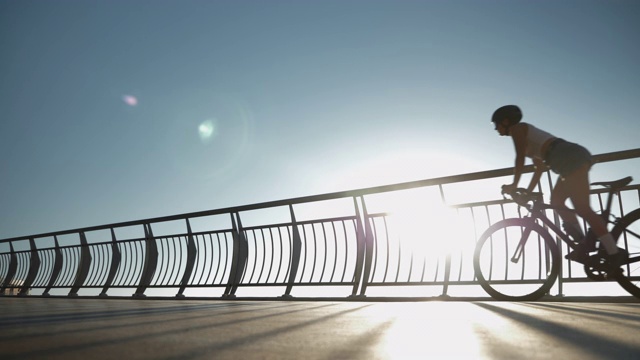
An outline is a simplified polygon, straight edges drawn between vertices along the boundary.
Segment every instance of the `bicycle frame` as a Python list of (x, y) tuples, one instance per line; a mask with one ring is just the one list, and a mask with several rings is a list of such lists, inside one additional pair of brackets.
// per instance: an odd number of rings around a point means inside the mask
[[(544, 213), (544, 210), (557, 210), (559, 209), (549, 204), (545, 204), (541, 199), (536, 199), (530, 208), (521, 204), (520, 205), (529, 209), (529, 214), (525, 218), (529, 219), (533, 222), (540, 220), (544, 224), (546, 229), (550, 229), (559, 238), (573, 250), (576, 250), (578, 245), (573, 241)], [(528, 227), (523, 234), (515, 250), (515, 252), (511, 259), (512, 263), (517, 263), (520, 259), (525, 243), (529, 236), (531, 230)], [(613, 202), (613, 197), (616, 192), (610, 189), (607, 193), (606, 207), (605, 207), (600, 215), (607, 224), (612, 223), (609, 219), (611, 207)], [(572, 208), (567, 210), (576, 213)]]
[[(546, 227), (546, 228), (551, 230), (563, 241), (570, 247), (574, 250), (578, 244), (574, 244), (569, 237), (552, 222), (543, 212), (544, 208), (535, 209), (531, 209), (530, 215), (524, 217), (535, 223), (536, 220), (540, 220)], [(525, 243), (529, 237), (530, 231), (531, 233), (531, 228), (527, 228), (523, 234), (515, 250), (515, 252), (511, 259), (512, 263), (517, 263), (519, 261), (523, 251)]]

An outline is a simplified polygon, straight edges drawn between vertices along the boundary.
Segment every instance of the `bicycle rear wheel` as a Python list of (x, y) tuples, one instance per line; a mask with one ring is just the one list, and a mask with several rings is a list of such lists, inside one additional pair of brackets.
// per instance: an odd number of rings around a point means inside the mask
[(614, 227), (611, 232), (612, 235), (617, 242), (617, 246), (626, 249), (629, 254), (629, 261), (622, 266), (623, 271), (621, 275), (616, 276), (616, 281), (628, 292), (634, 296), (640, 298), (640, 209), (636, 209), (622, 218)]
[[(514, 218), (500, 221), (490, 227), (482, 234), (477, 243), (474, 255), (474, 269), (478, 282), (489, 295), (497, 300), (520, 301), (529, 301), (538, 299), (549, 292), (558, 275), (561, 263), (559, 250), (551, 235), (544, 228), (528, 218)], [(519, 253), (519, 259), (513, 263), (512, 258)], [(520, 243), (524, 244), (521, 252), (517, 251)]]

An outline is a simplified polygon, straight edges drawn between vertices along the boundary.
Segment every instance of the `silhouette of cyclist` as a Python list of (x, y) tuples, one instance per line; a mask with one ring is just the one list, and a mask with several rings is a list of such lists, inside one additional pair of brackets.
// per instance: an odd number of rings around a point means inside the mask
[[(516, 154), (513, 183), (502, 185), (502, 193), (511, 193), (517, 188), (524, 166), (526, 157), (532, 159), (535, 169), (533, 176), (527, 190), (531, 193), (539, 181), (542, 174), (548, 167), (559, 176), (551, 193), (550, 202), (554, 207), (563, 221), (563, 227), (568, 235), (579, 244), (577, 250), (566, 257), (575, 260), (585, 255), (592, 250), (585, 240), (585, 236), (577, 218), (576, 213), (587, 222), (607, 253), (606, 259), (611, 269), (617, 269), (626, 260), (627, 252), (617, 247), (614, 239), (607, 229), (605, 221), (593, 211), (590, 205), (590, 197), (589, 172), (593, 164), (593, 160), (589, 151), (580, 145), (566, 141), (525, 122), (521, 122), (523, 115), (521, 109), (515, 105), (507, 105), (499, 108), (494, 112), (491, 120), (495, 125), (495, 130), (502, 136), (510, 136), (513, 140)], [(575, 213), (569, 210), (566, 204), (566, 199), (570, 199), (574, 207)]]

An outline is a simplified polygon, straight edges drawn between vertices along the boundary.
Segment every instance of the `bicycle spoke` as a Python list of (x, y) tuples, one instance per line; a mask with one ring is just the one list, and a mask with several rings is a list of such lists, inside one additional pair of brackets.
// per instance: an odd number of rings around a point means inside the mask
[(527, 219), (508, 219), (495, 224), (486, 231), (479, 239), (474, 257), (474, 267), (478, 281), (481, 285), (492, 297), (502, 300), (534, 300), (547, 293), (554, 282), (559, 270), (560, 262), (558, 249), (550, 235), (540, 226)]

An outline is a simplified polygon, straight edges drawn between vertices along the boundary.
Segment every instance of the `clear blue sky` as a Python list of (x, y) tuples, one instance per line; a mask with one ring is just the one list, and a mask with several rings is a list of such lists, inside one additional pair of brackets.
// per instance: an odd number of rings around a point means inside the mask
[(640, 129), (640, 1), (451, 1), (242, 1), (136, 1), (0, 0), (0, 238), (24, 235), (330, 192), (374, 185), (512, 166), (512, 143), (496, 134), (488, 119), (495, 108), (508, 103), (520, 104), (529, 122), (599, 153), (638, 148)]

